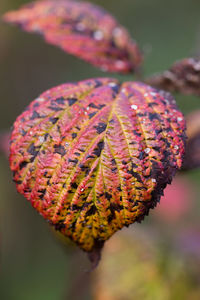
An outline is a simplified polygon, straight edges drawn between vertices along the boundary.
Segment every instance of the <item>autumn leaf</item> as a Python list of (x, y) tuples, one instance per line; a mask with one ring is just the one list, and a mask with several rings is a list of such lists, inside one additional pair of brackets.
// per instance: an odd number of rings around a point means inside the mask
[(164, 188), (171, 180), (177, 169), (181, 167), (184, 150), (185, 130), (185, 123), (182, 113), (178, 111), (175, 101), (171, 95), (138, 82), (126, 82), (121, 84), (115, 79), (101, 78), (83, 81), (76, 83), (69, 83), (50, 89), (30, 104), (26, 111), (17, 118), (11, 138), (11, 146), (10, 165), (13, 172), (18, 191), (28, 199), (34, 208), (58, 230), (71, 239), (84, 250), (90, 252), (98, 248), (118, 230), (135, 222), (140, 222), (148, 213), (150, 208), (154, 208), (159, 200)]
[(60, 0), (54, 1), (37, 1), (24, 6), (19, 10), (7, 13), (4, 17), (4, 21), (18, 25), (27, 31), (42, 34), (47, 42), (57, 46), (65, 51), (83, 59), (105, 71), (128, 73), (138, 68), (142, 61), (142, 57), (137, 45), (130, 37), (127, 31), (109, 14), (103, 9), (95, 5), (85, 2)]
[(200, 95), (200, 59), (196, 58), (186, 58), (184, 59), (179, 61), (173, 64), (173, 65), (169, 70), (162, 72), (164, 73), (157, 74), (151, 77), (146, 80), (147, 83), (161, 89), (163, 89), (170, 92), (179, 92), (185, 94), (189, 94)]

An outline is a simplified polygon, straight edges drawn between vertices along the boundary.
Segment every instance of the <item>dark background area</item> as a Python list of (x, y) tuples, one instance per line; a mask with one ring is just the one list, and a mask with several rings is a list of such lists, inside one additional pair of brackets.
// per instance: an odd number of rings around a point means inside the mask
[[(74, 248), (64, 249), (53, 236), (47, 224), (32, 208), (22, 196), (18, 195), (12, 182), (7, 159), (1, 154), (0, 159), (0, 219), (1, 225), (0, 242), (1, 259), (0, 264), (0, 299), (29, 300), (58, 300), (63, 299), (79, 276), (88, 266), (85, 254)], [(69, 81), (76, 81), (92, 77), (115, 76), (103, 73), (97, 69), (78, 59), (66, 54), (55, 47), (46, 44), (39, 36), (26, 33), (1, 22), (0, 28), (0, 131), (6, 130), (11, 127), (15, 119), (31, 101), (44, 91), (59, 84)], [(136, 39), (146, 55), (144, 66), (144, 74), (148, 75), (168, 68), (175, 60), (200, 53), (200, 2), (196, 0), (185, 1), (177, 0), (166, 1), (162, 0), (101, 0), (92, 2), (102, 6), (116, 16), (120, 23), (127, 27), (134, 39)], [(156, 218), (156, 210), (140, 225), (132, 225), (129, 229), (137, 232), (138, 228), (149, 231), (153, 237), (158, 235), (165, 250), (169, 247), (172, 233), (178, 229), (177, 233), (178, 237), (182, 231), (192, 227), (196, 234), (197, 246), (200, 253), (200, 226), (199, 222), (200, 212), (199, 196), (200, 188), (198, 183), (200, 178), (200, 171), (195, 170), (181, 176), (188, 181), (195, 195), (193, 200), (190, 204), (190, 192), (188, 196), (189, 209), (182, 219), (178, 219), (172, 225), (170, 220), (164, 224), (162, 219)], [(185, 114), (200, 108), (200, 98), (188, 96), (176, 96), (177, 101), (180, 108)], [(16, 9), (28, 1), (20, 0), (0, 0), (0, 15), (11, 9)], [(132, 80), (131, 76), (116, 76), (124, 80)], [(89, 292), (78, 299), (90, 299)]]

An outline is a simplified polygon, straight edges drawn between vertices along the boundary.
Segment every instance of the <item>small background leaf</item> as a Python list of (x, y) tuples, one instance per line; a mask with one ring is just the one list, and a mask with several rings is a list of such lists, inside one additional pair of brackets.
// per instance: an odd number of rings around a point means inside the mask
[(158, 88), (163, 89), (170, 92), (179, 92), (185, 94), (189, 94), (200, 95), (200, 59), (196, 58), (187, 58), (174, 63), (174, 65), (168, 70), (163, 72), (163, 73), (155, 75), (146, 80), (147, 83), (152, 85)]
[(128, 33), (113, 17), (100, 7), (86, 2), (57, 0), (59, 1), (52, 1), (37, 1), (24, 6), (17, 11), (7, 13), (4, 17), (5, 21), (19, 25), (26, 31), (42, 34), (47, 42), (58, 46), (67, 52), (75, 55), (100, 68), (105, 71), (128, 73), (138, 68), (142, 61), (142, 57), (137, 45), (130, 37)]

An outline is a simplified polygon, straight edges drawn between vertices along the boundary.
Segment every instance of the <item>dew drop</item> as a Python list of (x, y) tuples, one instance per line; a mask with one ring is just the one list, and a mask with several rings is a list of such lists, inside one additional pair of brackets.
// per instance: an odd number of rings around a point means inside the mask
[(45, 139), (44, 136), (39, 136), (39, 139), (40, 143), (43, 143)]
[(107, 84), (111, 87), (113, 87), (117, 86), (117, 83), (113, 82), (109, 82), (111, 83)]
[(117, 37), (123, 34), (123, 32), (121, 28), (117, 27), (113, 30), (113, 34), (116, 38)]
[(97, 40), (102, 40), (104, 36), (103, 32), (99, 30), (98, 30), (94, 32), (93, 35), (94, 39)]
[(149, 148), (147, 148), (143, 151), (147, 154), (149, 153), (151, 149)]
[(135, 110), (137, 110), (138, 106), (136, 105), (131, 105), (131, 108)]
[(156, 96), (157, 94), (153, 92), (150, 92), (151, 97), (152, 96)]
[(42, 102), (46, 100), (43, 98), (37, 98), (36, 101), (38, 102)]
[(123, 69), (125, 66), (125, 64), (122, 60), (118, 60), (115, 64), (116, 67), (120, 69)]
[(78, 23), (76, 26), (76, 28), (77, 30), (82, 32), (83, 31), (85, 30), (85, 25), (82, 23)]
[(178, 122), (183, 121), (183, 118), (182, 117), (178, 117), (177, 120)]

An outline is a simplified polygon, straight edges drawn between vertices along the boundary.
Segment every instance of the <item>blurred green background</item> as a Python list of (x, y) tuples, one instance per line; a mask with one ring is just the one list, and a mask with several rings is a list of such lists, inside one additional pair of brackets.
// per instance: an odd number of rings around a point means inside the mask
[[(89, 267), (86, 255), (75, 248), (64, 249), (53, 236), (48, 226), (23, 197), (18, 195), (12, 182), (7, 160), (2, 153), (0, 159), (0, 218), (1, 222), (0, 243), (0, 299), (31, 300), (93, 299), (91, 288), (87, 282), (85, 289), (80, 286), (80, 293), (76, 293), (79, 288), (79, 283), (89, 276), (85, 272)], [(0, 118), (0, 126), (1, 132), (11, 127), (15, 119), (29, 103), (42, 92), (53, 86), (69, 81), (75, 81), (98, 76), (106, 76), (102, 72), (52, 46), (46, 44), (39, 36), (25, 33), (14, 27), (0, 23), (0, 81), (1, 85)], [(121, 24), (125, 25), (143, 50), (146, 56), (144, 67), (144, 74), (146, 75), (166, 69), (176, 60), (195, 54), (200, 53), (200, 1), (196, 0), (165, 0), (97, 0), (92, 2), (101, 5), (117, 17)], [(184, 179), (183, 185), (178, 188), (175, 185), (175, 190), (182, 190), (186, 180), (188, 185), (187, 204), (187, 211), (182, 213), (172, 220), (163, 215), (170, 216), (171, 212), (164, 209), (159, 219), (160, 212), (154, 211), (141, 225), (132, 225), (128, 231), (132, 230), (133, 234), (139, 230), (147, 232), (152, 241), (159, 249), (158, 261), (162, 258), (164, 262), (164, 270), (168, 267), (168, 262), (173, 265), (169, 257), (173, 254), (174, 260), (181, 255), (183, 271), (187, 273), (186, 269), (190, 269), (188, 283), (194, 290), (200, 283), (200, 273), (193, 266), (200, 266), (200, 225), (199, 221), (200, 213), (200, 189), (199, 185), (200, 171), (196, 170), (183, 175)], [(180, 108), (186, 114), (196, 109), (200, 109), (200, 101), (198, 97), (178, 96), (177, 101)], [(9, 10), (16, 9), (28, 1), (20, 0), (0, 0), (0, 15)], [(163, 299), (188, 299), (187, 294), (183, 292), (174, 298), (170, 295)], [(144, 294), (143, 299), (148, 300), (158, 300), (162, 298)], [(175, 203), (178, 198), (182, 198), (182, 194), (169, 197)], [(177, 209), (181, 209), (182, 205), (180, 201)], [(200, 291), (196, 298), (191, 299), (200, 299)], [(132, 78), (124, 75), (124, 80)], [(121, 80), (122, 76), (117, 75)], [(169, 275), (173, 273), (173, 269)]]

